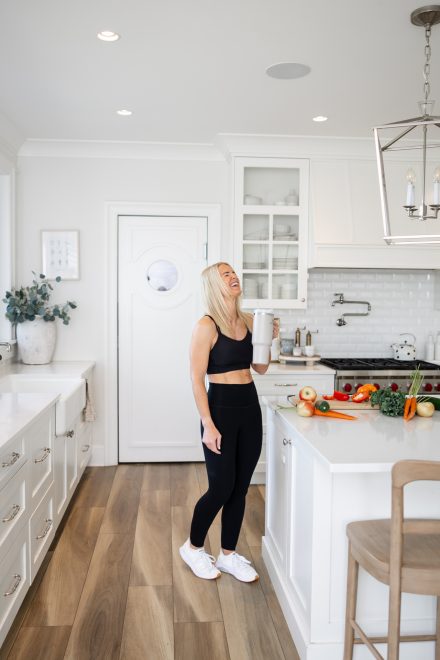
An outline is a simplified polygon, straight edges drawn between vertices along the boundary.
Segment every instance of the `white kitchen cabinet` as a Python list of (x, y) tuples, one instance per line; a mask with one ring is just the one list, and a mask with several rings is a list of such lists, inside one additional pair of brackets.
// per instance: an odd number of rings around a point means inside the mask
[(254, 379), (262, 412), (263, 424), (263, 443), (260, 458), (252, 479), (252, 484), (265, 483), (266, 469), (266, 407), (263, 401), (263, 396), (273, 396), (284, 397), (287, 406), (287, 395), (298, 396), (299, 390), (306, 385), (310, 385), (319, 393), (332, 393), (334, 389), (334, 371), (320, 367), (299, 367), (296, 371), (291, 367), (276, 364), (269, 366), (269, 372), (263, 375), (253, 374)]
[(307, 304), (307, 256), (308, 234), (308, 160), (289, 158), (238, 158), (234, 159), (234, 219), (236, 252), (234, 256), (234, 265), (241, 277), (243, 290), (243, 307), (305, 308)]
[(62, 517), (64, 511), (67, 505), (67, 451), (66, 436), (56, 436), (54, 443), (53, 461), (54, 463), (54, 514), (55, 526), (58, 524)]
[(1, 646), (23, 600), (30, 585), (29, 564), (29, 549), (28, 526), (24, 523), (18, 532), (12, 542), (0, 551), (0, 646)]
[(53, 483), (31, 516), (29, 523), (30, 576), (31, 583), (33, 581), (48, 549), (55, 532), (54, 512)]
[[(393, 268), (436, 269), (440, 268), (439, 245), (387, 245), (383, 239), (384, 233), (380, 203), (377, 167), (374, 158), (357, 157), (345, 158), (337, 157), (315, 158), (310, 161), (310, 234), (309, 267), (364, 268)], [(395, 161), (388, 166), (390, 220), (393, 234), (406, 235), (421, 233), (439, 233), (434, 225), (427, 232), (427, 224), (409, 219), (401, 206), (404, 201), (407, 163)]]
[(0, 518), (1, 522), (0, 533), (0, 553), (14, 535), (17, 528), (21, 526), (23, 518), (28, 518), (28, 508), (29, 504), (27, 495), (28, 482), (26, 478), (27, 474), (26, 466), (22, 466), (6, 484), (0, 493)]
[(30, 499), (30, 507), (32, 511), (35, 508), (52, 483), (54, 474), (53, 467), (53, 452), (55, 433), (55, 408), (53, 407), (36, 422), (32, 425), (32, 429), (27, 434), (28, 456), (28, 472)]

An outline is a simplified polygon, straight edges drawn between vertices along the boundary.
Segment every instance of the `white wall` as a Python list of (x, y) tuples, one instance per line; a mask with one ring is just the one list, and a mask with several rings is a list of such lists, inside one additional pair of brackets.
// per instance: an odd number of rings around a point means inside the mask
[[(106, 384), (105, 323), (107, 309), (105, 296), (107, 271), (106, 252), (106, 202), (169, 202), (222, 204), (222, 218), (228, 218), (228, 171), (226, 163), (222, 158), (207, 160), (186, 160), (183, 149), (174, 160), (117, 157), (101, 158), (78, 155), (73, 157), (47, 156), (20, 156), (17, 177), (17, 285), (30, 283), (32, 269), (41, 271), (40, 233), (41, 229), (80, 229), (80, 281), (64, 281), (55, 286), (53, 301), (77, 300), (78, 308), (73, 310), (70, 326), (59, 325), (55, 360), (77, 360), (88, 359), (97, 361), (95, 381), (98, 418), (96, 425), (95, 442), (98, 446), (103, 444), (104, 425), (103, 416)], [(230, 222), (225, 221), (222, 239), (224, 258), (230, 258), (231, 250)]]

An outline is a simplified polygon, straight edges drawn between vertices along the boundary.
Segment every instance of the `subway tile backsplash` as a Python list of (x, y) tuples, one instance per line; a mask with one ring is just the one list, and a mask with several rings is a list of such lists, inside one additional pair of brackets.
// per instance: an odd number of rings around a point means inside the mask
[[(432, 334), (435, 340), (440, 328), (439, 293), (438, 274), (433, 271), (379, 271), (317, 269), (309, 271), (308, 292), (308, 306), (306, 310), (276, 310), (276, 315), (280, 317), (282, 329), (292, 337), (297, 326), (319, 332), (312, 335), (312, 342), (320, 355), (328, 357), (392, 357), (393, 353), (390, 344), (404, 340), (398, 334), (406, 332), (414, 334), (416, 338), (417, 357), (424, 359), (428, 335)], [(346, 317), (347, 325), (339, 327), (335, 322), (343, 313), (366, 312), (366, 306), (348, 304), (331, 306), (335, 292), (343, 293), (346, 300), (362, 300), (370, 302), (372, 308), (368, 316)], [(302, 346), (305, 342), (306, 330), (302, 330)]]

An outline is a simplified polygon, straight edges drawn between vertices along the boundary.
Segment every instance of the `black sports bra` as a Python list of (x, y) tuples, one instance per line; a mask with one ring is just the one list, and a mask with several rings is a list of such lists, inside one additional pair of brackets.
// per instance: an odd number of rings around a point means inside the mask
[(218, 336), (216, 343), (210, 351), (207, 369), (207, 375), (245, 369), (249, 369), (252, 361), (253, 346), (252, 345), (252, 334), (248, 329), (245, 337), (241, 340), (236, 340), (221, 333), (220, 329), (211, 316), (206, 315), (214, 321), (217, 330)]

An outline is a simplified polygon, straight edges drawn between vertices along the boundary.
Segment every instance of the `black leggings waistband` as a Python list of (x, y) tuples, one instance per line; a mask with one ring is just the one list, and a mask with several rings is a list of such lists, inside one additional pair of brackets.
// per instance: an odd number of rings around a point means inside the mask
[(241, 407), (258, 404), (258, 397), (254, 381), (250, 383), (242, 384), (227, 384), (209, 383), (208, 396), (208, 401), (210, 405), (218, 406)]

